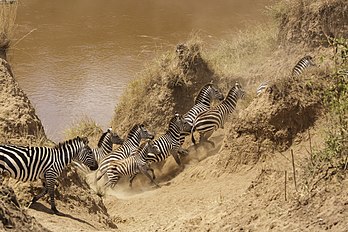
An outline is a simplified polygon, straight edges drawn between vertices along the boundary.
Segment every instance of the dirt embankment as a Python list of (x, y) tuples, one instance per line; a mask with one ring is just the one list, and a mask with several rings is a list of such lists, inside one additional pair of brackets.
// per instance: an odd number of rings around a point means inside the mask
[[(1, 143), (9, 143), (22, 145), (43, 146), (41, 145), (53, 146), (53, 143), (47, 139), (41, 121), (35, 113), (35, 110), (27, 96), (18, 85), (11, 73), (9, 64), (4, 60), (0, 58), (0, 106), (1, 110), (0, 117), (0, 138)], [(32, 205), (32, 209), (27, 210), (27, 206), (31, 200), (34, 194), (38, 194), (42, 187), (40, 181), (27, 183), (20, 182), (10, 179), (1, 183), (0, 198), (0, 230), (3, 229), (13, 231), (48, 231), (48, 229), (42, 226), (38, 221), (44, 220), (57, 220), (58, 216), (50, 215), (49, 196), (45, 197), (36, 204)], [(74, 212), (66, 219), (70, 224), (69, 220), (74, 221), (79, 225), (84, 225), (88, 229), (97, 227), (102, 229), (116, 228), (105, 207), (101, 198), (89, 188), (88, 184), (83, 180), (74, 172), (69, 169), (58, 179), (59, 185), (56, 192), (57, 207), (63, 212), (69, 213)], [(79, 213), (87, 217), (78, 217)]]
[(280, 43), (286, 46), (296, 44), (305, 44), (314, 47), (325, 45), (327, 45), (327, 36), (338, 38), (342, 37), (347, 39), (348, 35), (348, 8), (346, 0), (336, 0), (324, 2), (325, 1), (316, 1), (304, 0), (302, 1), (294, 1), (288, 4), (291, 9), (280, 13), (279, 16), (280, 22), (279, 39)]
[(42, 124), (40, 120), (36, 114), (34, 108), (26, 95), (15, 80), (10, 71), (11, 69), (9, 64), (4, 60), (0, 58), (0, 105), (1, 109), (0, 116), (0, 132), (1, 142), (8, 142), (11, 138), (13, 142), (14, 138), (26, 140), (41, 138), (45, 141), (46, 137)]
[(177, 45), (175, 51), (171, 51), (159, 60), (155, 65), (151, 65), (144, 73), (145, 74), (142, 78), (138, 79), (129, 85), (115, 111), (112, 122), (112, 127), (121, 129), (122, 133), (126, 134), (135, 123), (140, 123), (144, 122), (148, 127), (156, 130), (157, 134), (161, 133), (167, 129), (167, 123), (175, 112), (182, 114), (187, 112), (193, 104), (195, 96), (202, 86), (211, 81), (218, 82), (219, 77), (214, 75), (213, 71), (201, 56), (200, 46), (196, 42), (188, 41), (187, 43)]
[[(212, 138), (217, 147), (203, 145), (197, 148), (189, 147), (190, 154), (183, 158), (184, 168), (180, 169), (170, 156), (160, 170), (155, 171), (162, 187), (156, 190), (149, 186), (148, 180), (138, 176), (133, 189), (128, 188), (128, 183), (120, 183), (115, 190), (108, 191), (104, 199), (100, 198), (89, 190), (86, 182), (78, 178), (74, 172), (66, 172), (60, 180), (57, 195), (57, 206), (61, 211), (69, 213), (70, 217), (58, 217), (49, 214), (48, 196), (28, 212), (43, 221), (48, 229), (59, 231), (65, 226), (74, 231), (95, 231), (115, 228), (115, 221), (120, 231), (199, 231), (203, 230), (222, 231), (289, 231), (293, 230), (314, 231), (326, 230), (345, 231), (347, 227), (348, 184), (345, 179), (324, 179), (313, 188), (306, 181), (306, 162), (310, 159), (309, 150), (323, 146), (323, 132), (326, 125), (320, 93), (326, 86), (327, 79), (332, 68), (332, 62), (327, 58), (329, 53), (325, 46), (313, 49), (317, 36), (321, 36), (320, 28), (328, 28), (333, 35), (346, 35), (345, 12), (346, 6), (339, 0), (329, 2), (325, 1), (316, 1), (312, 4), (307, 1), (297, 1), (303, 4), (299, 9), (296, 4), (284, 15), (279, 34), (281, 44), (286, 44), (290, 41), (293, 46), (285, 46), (275, 50), (272, 57), (265, 57), (264, 61), (245, 70), (246, 76), (237, 78), (248, 91), (247, 97), (237, 105), (237, 110), (224, 129), (215, 132)], [(156, 130), (157, 136), (167, 128), (168, 121), (175, 111), (183, 114), (192, 106), (194, 97), (202, 86), (211, 80), (222, 86), (234, 84), (235, 77), (224, 77), (223, 84), (220, 76), (208, 64), (201, 52), (201, 47), (194, 42), (189, 41), (161, 59), (145, 72), (145, 76), (130, 85), (116, 109), (112, 126), (125, 134), (134, 123), (145, 122), (150, 130)], [(298, 79), (289, 79), (289, 74), (294, 64), (308, 52), (314, 56), (319, 65)], [(16, 185), (19, 204), (26, 203), (39, 188), (40, 183), (31, 183), (26, 185)], [(250, 79), (261, 81), (270, 80), (269, 89), (258, 98), (254, 92), (255, 88), (246, 85)], [(16, 208), (16, 203), (11, 194), (3, 201), (11, 211), (3, 217), (5, 221)], [(35, 224), (36, 228), (42, 228), (29, 218), (25, 220), (28, 229)], [(291, 160), (290, 149), (294, 152), (294, 166)], [(319, 57), (325, 57), (321, 64)], [(324, 15), (327, 20), (323, 20), (320, 14)]]
[[(148, 187), (148, 179), (138, 180), (137, 190), (130, 190), (127, 185), (121, 185), (114, 191), (109, 192), (117, 197), (107, 197), (107, 204), (110, 208), (110, 213), (119, 219), (119, 229), (130, 230), (196, 231), (202, 230), (223, 231), (290, 231), (294, 230), (313, 231), (329, 230), (336, 231), (346, 231), (347, 201), (348, 186), (346, 179), (325, 179), (313, 189), (309, 184), (306, 174), (306, 164), (314, 147), (318, 149), (323, 146), (323, 133), (327, 124), (322, 99), (322, 91), (328, 88), (333, 67), (331, 48), (327, 49), (327, 41), (323, 34), (331, 36), (347, 36), (346, 4), (338, 0), (329, 2), (325, 1), (301, 1), (304, 5), (290, 5), (280, 24), (279, 41), (271, 57), (265, 57), (262, 63), (253, 66), (245, 72), (247, 76), (237, 78), (248, 91), (246, 98), (238, 104), (237, 111), (223, 130), (216, 131), (211, 139), (216, 143), (215, 149), (205, 144), (197, 148), (189, 147), (189, 156), (183, 158), (184, 170), (179, 170), (172, 158), (168, 159), (160, 170), (156, 170), (162, 189), (154, 190)], [(126, 93), (126, 98), (130, 101), (131, 109), (127, 108), (125, 98), (118, 107), (114, 117), (114, 127), (119, 128), (124, 122), (128, 127), (136, 122), (147, 121), (151, 129), (165, 126), (176, 105), (180, 105), (180, 114), (186, 111), (192, 104), (196, 90), (187, 92), (189, 100), (185, 100), (183, 89), (187, 83), (183, 81), (181, 85), (169, 85), (169, 83), (179, 83), (177, 77), (183, 80), (190, 78), (190, 83), (196, 83), (200, 76), (190, 75), (196, 72), (192, 67), (187, 70), (177, 62), (180, 57), (176, 54), (167, 57), (158, 64), (157, 71), (148, 73), (149, 80), (141, 85), (131, 85), (130, 88), (138, 89), (142, 86), (147, 94), (145, 104), (143, 95), (138, 99), (135, 94)], [(314, 69), (308, 69), (300, 78), (290, 78), (291, 70), (299, 59), (309, 54), (314, 57), (317, 65)], [(255, 89), (245, 84), (249, 82), (248, 77), (258, 81), (271, 80), (267, 92), (256, 98)], [(218, 85), (224, 85), (213, 69), (207, 65), (209, 72), (202, 71), (203, 77), (209, 76), (214, 78)], [(237, 79), (233, 77), (224, 77), (224, 82), (232, 84)], [(292, 163), (290, 149), (294, 151), (294, 167)], [(324, 27), (329, 30), (322, 33)]]

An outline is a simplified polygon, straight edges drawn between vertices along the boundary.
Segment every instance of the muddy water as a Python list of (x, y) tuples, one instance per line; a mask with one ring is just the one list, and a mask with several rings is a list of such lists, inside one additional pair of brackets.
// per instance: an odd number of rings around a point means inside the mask
[(49, 137), (56, 141), (64, 139), (64, 131), (85, 116), (92, 118), (105, 129), (109, 124), (116, 104), (125, 87), (141, 70), (145, 61), (150, 59), (154, 55), (154, 51), (162, 49), (174, 49), (175, 44), (184, 41), (192, 31), (198, 30), (207, 43), (220, 39), (234, 31), (241, 29), (251, 22), (267, 20), (262, 12), (270, 0), (141, 0), (134, 1), (114, 0), (73, 0), (52, 1), (38, 0), (22, 0), (18, 9), (16, 37), (10, 58), (17, 79), (21, 87), (25, 90), (35, 107)]

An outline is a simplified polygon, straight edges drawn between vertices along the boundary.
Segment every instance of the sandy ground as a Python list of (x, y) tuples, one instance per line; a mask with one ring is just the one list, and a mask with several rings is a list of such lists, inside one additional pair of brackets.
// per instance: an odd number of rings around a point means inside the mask
[[(152, 187), (147, 179), (140, 177), (136, 180), (133, 189), (129, 188), (127, 180), (121, 181), (114, 190), (108, 190), (103, 201), (112, 219), (117, 225), (118, 229), (109, 228), (94, 216), (90, 214), (84, 209), (78, 208), (66, 208), (61, 204), (57, 207), (68, 216), (57, 216), (50, 213), (48, 203), (40, 202), (29, 209), (29, 214), (35, 217), (43, 226), (52, 231), (62, 231), (66, 228), (72, 231), (217, 231), (347, 231), (348, 223), (346, 219), (348, 215), (348, 181), (340, 182), (336, 185), (332, 184), (308, 198), (303, 194), (301, 182), (301, 173), (297, 172), (299, 191), (295, 191), (292, 170), (290, 152), (278, 153), (255, 165), (244, 165), (235, 172), (225, 171), (217, 171), (213, 165), (220, 155), (199, 156), (190, 147), (190, 155), (184, 159), (185, 167), (182, 172), (171, 158), (162, 168), (162, 172), (157, 172), (161, 188)], [(296, 166), (300, 167), (310, 145), (308, 141), (296, 143), (292, 147), (296, 156)], [(321, 143), (319, 130), (316, 135), (313, 131), (311, 145), (315, 146)], [(218, 136), (214, 138), (218, 144), (216, 149), (205, 154), (216, 154), (214, 150), (218, 149), (222, 137)], [(287, 197), (285, 200), (284, 173), (287, 169)]]

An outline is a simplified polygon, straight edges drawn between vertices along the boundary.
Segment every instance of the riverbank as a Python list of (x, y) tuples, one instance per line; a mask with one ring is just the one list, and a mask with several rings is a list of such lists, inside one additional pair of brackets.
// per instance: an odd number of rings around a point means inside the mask
[[(64, 175), (59, 184), (59, 192), (56, 205), (70, 216), (60, 217), (48, 213), (49, 204), (46, 198), (26, 212), (51, 231), (61, 231), (63, 225), (73, 231), (105, 231), (116, 230), (115, 225), (121, 231), (269, 231), (290, 231), (294, 230), (311, 231), (345, 231), (347, 227), (348, 186), (346, 176), (346, 131), (346, 118), (338, 115), (347, 115), (347, 76), (342, 76), (338, 70), (347, 70), (347, 61), (344, 55), (347, 48), (346, 40), (330, 40), (327, 36), (331, 34), (338, 38), (348, 38), (346, 24), (337, 24), (325, 19), (344, 20), (346, 15), (337, 16), (337, 12), (345, 12), (347, 8), (341, 0), (330, 1), (299, 1), (305, 5), (276, 5), (270, 10), (278, 19), (275, 24), (263, 25), (232, 35), (230, 40), (220, 41), (213, 50), (206, 49), (199, 37), (194, 37), (183, 43), (183, 53), (177, 53), (175, 47), (157, 58), (129, 85), (115, 109), (112, 126), (123, 138), (134, 123), (143, 123), (159, 137), (167, 127), (168, 119), (176, 112), (183, 113), (191, 107), (194, 97), (203, 84), (213, 80), (225, 93), (237, 81), (243, 86), (247, 93), (245, 98), (238, 103), (236, 110), (224, 128), (213, 133), (214, 149), (208, 144), (200, 145), (196, 150), (188, 140), (184, 145), (189, 151), (189, 155), (181, 158), (185, 168), (178, 167), (172, 157), (155, 167), (156, 177), (162, 188), (153, 188), (145, 177), (140, 176), (135, 180), (133, 189), (129, 188), (127, 178), (101, 197), (87, 187), (91, 177), (85, 182), (73, 172)], [(101, 131), (92, 121), (80, 124), (70, 130), (69, 138), (88, 132), (94, 148)], [(296, 62), (305, 55), (313, 56), (317, 66), (309, 68), (301, 77), (288, 78)], [(30, 185), (15, 189), (24, 203), (37, 188)], [(269, 88), (260, 96), (256, 97), (256, 87), (265, 80), (270, 80)], [(319, 45), (306, 38), (305, 31), (316, 41), (324, 41)], [(301, 37), (290, 39), (288, 35), (295, 35), (297, 30), (301, 32)], [(331, 29), (323, 34), (322, 26)], [(30, 190), (29, 195), (22, 193), (23, 189)], [(326, 18), (318, 17), (325, 11)]]

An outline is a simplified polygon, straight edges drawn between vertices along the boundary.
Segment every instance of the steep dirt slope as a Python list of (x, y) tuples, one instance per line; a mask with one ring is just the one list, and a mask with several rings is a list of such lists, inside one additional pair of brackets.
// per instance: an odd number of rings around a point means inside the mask
[[(42, 125), (40, 120), (35, 113), (35, 110), (26, 95), (18, 85), (11, 73), (9, 64), (4, 60), (0, 59), (0, 106), (1, 110), (0, 117), (0, 142), (22, 145), (44, 146), (53, 146), (53, 143), (47, 139)], [(28, 210), (27, 207), (34, 194), (38, 194), (42, 187), (41, 181), (28, 183), (18, 182), (12, 179), (1, 181), (0, 202), (0, 229), (15, 231), (47, 231), (46, 226), (42, 226), (39, 222), (49, 222), (54, 221), (58, 222), (60, 230), (62, 229), (61, 217), (54, 215), (50, 215), (50, 205), (47, 206), (48, 196), (45, 197)], [(69, 169), (69, 171), (64, 172), (58, 181), (59, 183), (58, 191), (56, 191), (57, 205), (63, 212), (69, 213), (66, 218), (69, 223), (69, 220), (78, 224), (75, 228), (92, 228), (94, 231), (97, 228), (111, 229), (117, 227), (110, 218), (104, 205), (101, 198), (91, 191), (87, 183), (83, 180), (74, 172)], [(86, 215), (85, 220), (81, 219), (80, 214)], [(13, 199), (17, 199), (15, 205)], [(51, 220), (47, 220), (50, 216)]]
[(46, 140), (45, 133), (41, 122), (35, 112), (34, 108), (26, 95), (15, 80), (10, 71), (10, 65), (4, 60), (0, 58), (0, 106), (1, 110), (0, 117), (0, 124), (1, 142), (6, 142), (7, 138), (12, 139), (17, 138), (21, 138), (24, 140), (30, 139), (34, 140), (37, 138), (42, 138), (42, 140)]

